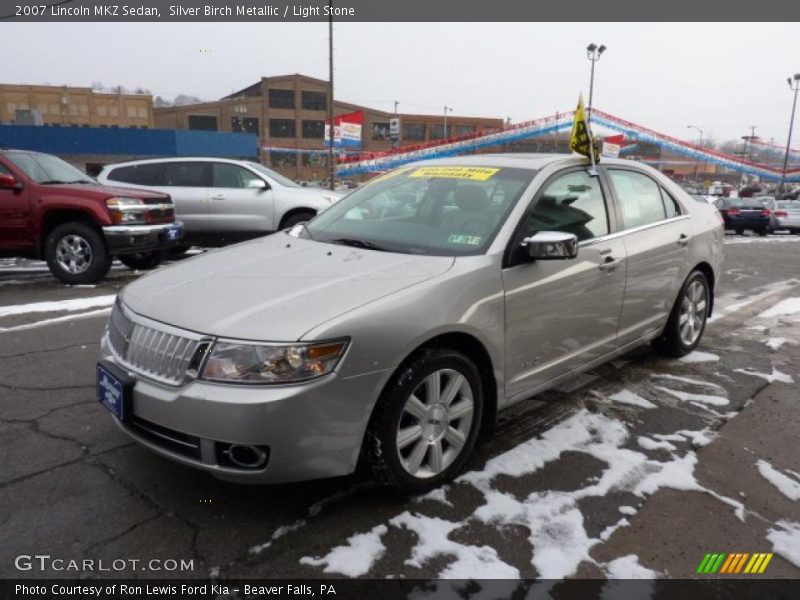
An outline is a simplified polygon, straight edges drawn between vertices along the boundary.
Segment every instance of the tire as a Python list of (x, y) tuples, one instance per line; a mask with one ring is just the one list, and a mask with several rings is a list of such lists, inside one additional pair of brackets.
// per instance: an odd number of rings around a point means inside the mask
[[(393, 487), (402, 493), (412, 495), (424, 493), (453, 479), (464, 467), (475, 446), (480, 431), (483, 412), (483, 393), (478, 369), (470, 359), (455, 349), (426, 349), (401, 367), (387, 385), (378, 401), (365, 437), (365, 461), (374, 478), (381, 484)], [(427, 394), (437, 376), (439, 383), (439, 393)], [(449, 401), (441, 395), (454, 388), (455, 397)], [(398, 438), (401, 430), (407, 431), (403, 446)], [(458, 415), (448, 414), (448, 408), (457, 410)], [(410, 411), (423, 413), (417, 417)], [(412, 403), (412, 395), (419, 400)]]
[(165, 255), (164, 251), (154, 250), (156, 251), (142, 252), (122, 255), (118, 256), (119, 260), (127, 267), (133, 270), (150, 270), (156, 268), (162, 261)]
[(738, 235), (743, 235), (744, 231), (745, 230), (741, 229), (737, 228), (736, 230), (735, 228), (735, 234)]
[(757, 230), (757, 234), (760, 236), (766, 236), (770, 233), (769, 229), (763, 228), (765, 229), (761, 229)]
[(44, 249), (44, 257), (52, 274), (66, 284), (89, 284), (97, 282), (107, 274), (111, 266), (112, 259), (108, 252), (103, 235), (94, 226), (80, 222), (68, 222), (57, 226), (46, 237)]
[[(695, 270), (687, 277), (675, 302), (669, 318), (662, 335), (654, 340), (652, 345), (660, 353), (668, 356), (679, 357), (686, 355), (696, 348), (702, 338), (707, 321), (711, 297), (711, 290), (706, 276), (700, 270)], [(685, 314), (692, 323), (691, 330), (693, 336), (688, 336), (688, 331), (681, 323)], [(702, 291), (702, 297), (695, 296), (698, 286)], [(686, 301), (695, 306), (691, 309), (687, 306)]]
[(312, 211), (301, 211), (290, 215), (284, 218), (280, 228), (281, 230), (293, 227), (298, 224), (307, 222), (314, 218), (317, 214)]

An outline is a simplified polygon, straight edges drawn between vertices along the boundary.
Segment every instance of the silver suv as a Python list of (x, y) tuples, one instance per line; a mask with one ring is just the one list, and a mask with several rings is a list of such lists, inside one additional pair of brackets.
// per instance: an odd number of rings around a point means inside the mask
[(366, 184), (303, 226), (183, 262), (139, 279), (122, 290), (102, 342), (102, 359), (98, 366), (98, 393), (122, 429), (139, 442), (177, 461), (206, 470), (223, 479), (267, 483), (346, 475), (363, 461), (379, 480), (417, 494), (451, 479), (463, 468), (481, 432), (489, 432), (497, 412), (648, 341), (667, 355), (681, 356), (698, 346), (710, 311), (724, 253), (721, 215), (712, 205), (698, 203), (661, 172), (634, 162), (604, 158), (596, 173), (589, 173), (585, 159), (564, 156), (478, 155), (426, 162), (392, 171)]
[(255, 162), (216, 158), (181, 158), (143, 160), (109, 165), (103, 168), (97, 178), (101, 183), (161, 191), (172, 196), (177, 218), (183, 222), (185, 230), (184, 244), (219, 246), (254, 238), (307, 221), (336, 202), (344, 193), (316, 188), (302, 187), (284, 176)]

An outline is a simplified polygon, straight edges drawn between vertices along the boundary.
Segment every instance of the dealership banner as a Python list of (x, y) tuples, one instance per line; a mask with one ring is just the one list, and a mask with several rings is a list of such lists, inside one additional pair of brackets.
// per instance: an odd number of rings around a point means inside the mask
[(479, 0), (405, 0), (401, 3), (390, 0), (230, 0), (139, 0), (116, 3), (109, 0), (0, 0), (0, 20), (78, 22), (92, 21), (123, 22), (323, 22), (333, 19), (340, 22), (453, 22), (547, 22), (652, 22), (661, 21), (676, 22), (783, 22), (800, 20), (800, 3), (783, 0), (761, 0), (757, 3), (741, 0), (672, 0), (668, 2), (643, 2), (639, 0), (573, 0), (566, 2), (559, 0), (541, 0), (522, 2)]
[[(334, 117), (334, 147), (344, 149), (360, 149), (362, 145), (362, 133), (364, 117), (363, 111), (358, 111), (341, 115)], [(326, 119), (325, 128), (325, 146), (329, 148), (330, 142), (330, 121)]]

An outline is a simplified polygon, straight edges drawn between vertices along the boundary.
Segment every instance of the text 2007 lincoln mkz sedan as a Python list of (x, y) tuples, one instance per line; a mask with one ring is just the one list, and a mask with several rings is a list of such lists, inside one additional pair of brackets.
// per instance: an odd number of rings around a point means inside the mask
[(142, 278), (123, 289), (111, 315), (98, 366), (98, 391), (121, 428), (140, 443), (170, 458), (232, 481), (267, 483), (346, 475), (364, 463), (378, 480), (411, 494), (422, 492), (453, 478), (463, 468), (481, 433), (489, 432), (498, 411), (647, 341), (673, 357), (685, 354), (697, 346), (711, 310), (722, 259), (723, 228), (718, 211), (689, 197), (681, 188), (648, 166), (621, 160), (604, 160), (593, 175), (582, 158), (558, 156), (482, 155), (424, 162), (391, 171), (365, 185), (302, 227), (190, 259)]

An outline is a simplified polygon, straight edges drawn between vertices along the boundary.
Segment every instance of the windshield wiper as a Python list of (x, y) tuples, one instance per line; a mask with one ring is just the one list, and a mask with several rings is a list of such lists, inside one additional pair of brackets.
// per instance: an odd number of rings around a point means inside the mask
[(331, 241), (331, 243), (378, 251), (388, 251), (387, 249), (368, 241), (351, 238), (339, 238)]

